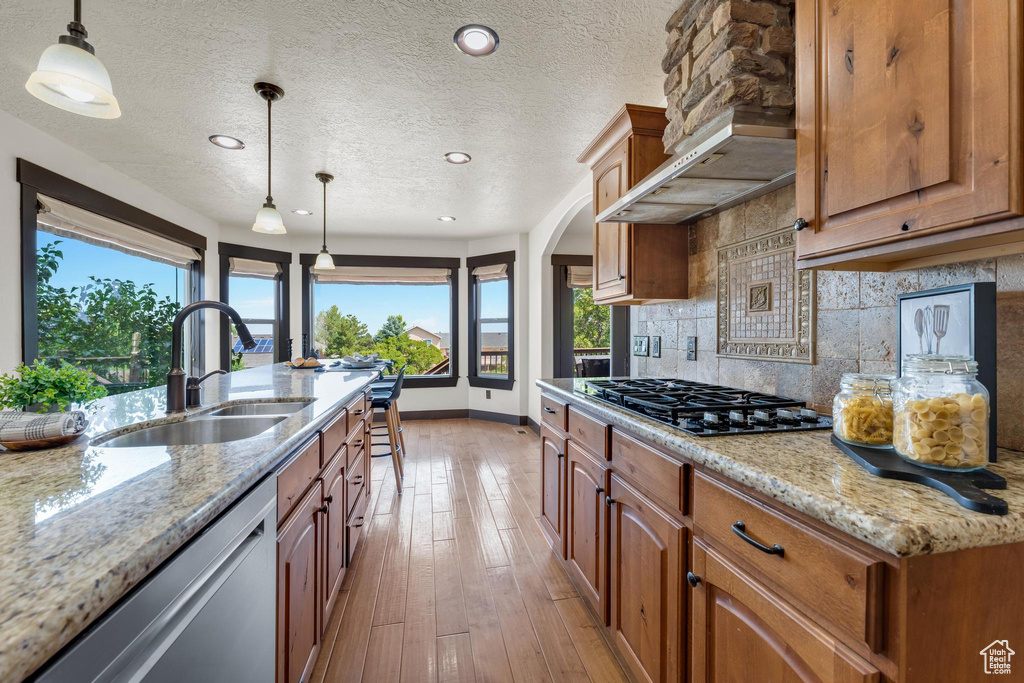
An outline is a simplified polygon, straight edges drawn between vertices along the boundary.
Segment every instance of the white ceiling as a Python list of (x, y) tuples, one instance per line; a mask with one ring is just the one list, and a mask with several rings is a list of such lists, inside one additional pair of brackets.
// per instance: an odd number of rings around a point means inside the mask
[[(252, 82), (265, 79), (283, 86), (287, 96), (274, 107), (274, 198), (291, 233), (315, 233), (321, 229), (321, 187), (312, 174), (323, 169), (337, 176), (328, 189), (329, 234), (470, 238), (529, 230), (586, 172), (574, 159), (622, 103), (656, 104), (662, 100), (664, 24), (679, 0), (394, 0), (320, 1), (298, 0), (84, 0), (83, 24), (111, 76), (123, 114), (119, 120), (103, 121), (76, 116), (44, 104), (27, 93), (23, 84), (44, 48), (55, 42), (70, 19), (72, 0), (3, 0), (0, 4), (0, 108), (227, 226), (248, 228), (265, 195), (265, 105), (252, 90)], [(486, 23), (500, 34), (500, 47), (493, 55), (477, 59), (460, 54), (450, 42), (455, 29), (467, 23)], [(245, 151), (221, 150), (206, 141), (211, 133), (233, 134), (247, 142)], [(465, 167), (446, 164), (442, 154), (454, 150), (470, 152), (474, 161)], [(314, 209), (314, 216), (294, 216), (292, 208)], [(458, 221), (444, 225), (435, 218), (452, 214)]]

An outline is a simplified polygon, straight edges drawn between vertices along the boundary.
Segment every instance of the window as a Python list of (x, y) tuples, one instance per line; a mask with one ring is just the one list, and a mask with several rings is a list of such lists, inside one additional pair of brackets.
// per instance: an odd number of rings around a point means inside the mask
[[(23, 251), (34, 254), (34, 271), (25, 273), (25, 360), (41, 359), (51, 363), (68, 362), (89, 371), (110, 394), (163, 385), (171, 363), (171, 323), (182, 306), (200, 296), (200, 251), (26, 187), (24, 199), (34, 195), (36, 215), (35, 230), (28, 232), (23, 228)], [(184, 368), (197, 369), (202, 359), (192, 319), (185, 328)]]
[(497, 254), (467, 258), (467, 265), (470, 271), (469, 302), (470, 319), (469, 335), (472, 360), (469, 378), (471, 386), (501, 389), (512, 389), (514, 382), (513, 314), (514, 306), (514, 270), (515, 252), (505, 252)]
[(393, 360), (395, 370), (406, 364), (407, 387), (453, 386), (457, 383), (458, 321), (457, 281), (460, 259), (437, 258), (365, 256), (335, 256), (336, 270), (320, 272), (311, 267), (316, 255), (303, 254), (299, 259), (303, 269), (304, 297), (304, 345), (306, 353), (311, 345), (323, 357), (342, 357), (346, 355), (378, 353), (381, 358)]
[(291, 253), (224, 243), (220, 243), (221, 301), (233, 307), (239, 314), (257, 343), (255, 349), (244, 349), (227, 317), (221, 317), (221, 339), (225, 341), (221, 354), (221, 367), (227, 370), (237, 370), (267, 365), (288, 360), (290, 356), (288, 309), (288, 277)]

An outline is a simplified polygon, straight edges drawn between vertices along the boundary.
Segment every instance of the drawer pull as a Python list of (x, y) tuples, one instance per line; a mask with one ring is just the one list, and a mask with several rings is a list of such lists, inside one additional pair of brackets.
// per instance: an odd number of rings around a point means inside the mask
[(555, 414), (556, 412), (555, 410), (547, 406), (543, 406), (543, 409), (546, 413), (551, 414)]
[(741, 521), (736, 521), (731, 528), (734, 533), (749, 544), (767, 554), (776, 555), (780, 557), (784, 557), (784, 550), (778, 543), (774, 544), (770, 547), (759, 542), (746, 534), (745, 524)]
[(797, 218), (794, 223), (793, 227), (794, 231), (800, 231), (808, 227), (808, 222), (803, 218)]
[(691, 586), (689, 587), (695, 588), (702, 580), (700, 576), (696, 575), (692, 572), (687, 572), (686, 577), (687, 583)]
[(329, 495), (324, 498), (324, 502), (329, 505), (333, 502), (333, 494)]
[(615, 500), (611, 497), (607, 495), (605, 499), (606, 505), (610, 506), (614, 504)]
[(364, 516), (361, 516), (356, 519), (360, 521), (359, 522), (358, 524), (354, 524), (350, 525), (352, 529), (353, 528), (360, 528), (363, 526), (364, 522)]
[(557, 452), (557, 457), (560, 459), (565, 457), (565, 455), (563, 452), (559, 452), (558, 454)]
[(604, 488), (600, 486), (597, 486), (595, 492), (598, 494), (604, 492)]
[(353, 477), (352, 482), (354, 484), (360, 484), (362, 481), (363, 477), (364, 476), (360, 474)]
[(324, 505), (319, 507), (316, 511), (321, 513), (326, 514), (329, 512), (329, 508), (326, 504)]
[(354, 410), (353, 413), (355, 415), (362, 415), (364, 411), (361, 409), (356, 409), (358, 410)]

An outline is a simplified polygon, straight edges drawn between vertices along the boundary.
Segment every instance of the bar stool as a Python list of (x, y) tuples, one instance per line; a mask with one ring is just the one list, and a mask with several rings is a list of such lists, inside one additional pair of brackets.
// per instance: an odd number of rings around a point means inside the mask
[[(384, 409), (385, 417), (385, 423), (383, 427), (387, 430), (388, 444), (395, 472), (397, 492), (402, 494), (402, 480), (404, 476), (404, 465), (403, 461), (405, 452), (404, 438), (401, 432), (401, 423), (397, 403), (404, 381), (405, 367), (403, 367), (390, 387), (385, 386), (375, 391), (371, 386), (370, 400), (373, 411), (379, 408)], [(377, 457), (372, 454), (372, 445), (385, 445), (381, 442), (373, 442), (373, 430), (380, 427), (371, 427), (371, 457)], [(378, 454), (382, 456), (387, 454)]]

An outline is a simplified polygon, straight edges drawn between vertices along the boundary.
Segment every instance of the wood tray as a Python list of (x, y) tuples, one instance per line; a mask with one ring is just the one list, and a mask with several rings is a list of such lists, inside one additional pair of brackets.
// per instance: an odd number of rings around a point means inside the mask
[(832, 435), (832, 443), (871, 473), (881, 477), (913, 482), (934, 488), (947, 494), (963, 507), (981, 513), (999, 515), (1007, 514), (1008, 506), (1005, 500), (986, 493), (983, 489), (1006, 489), (1006, 480), (1002, 477), (984, 469), (967, 472), (950, 472), (921, 467), (905, 461), (893, 449), (878, 449), (854, 446), (846, 443)]

